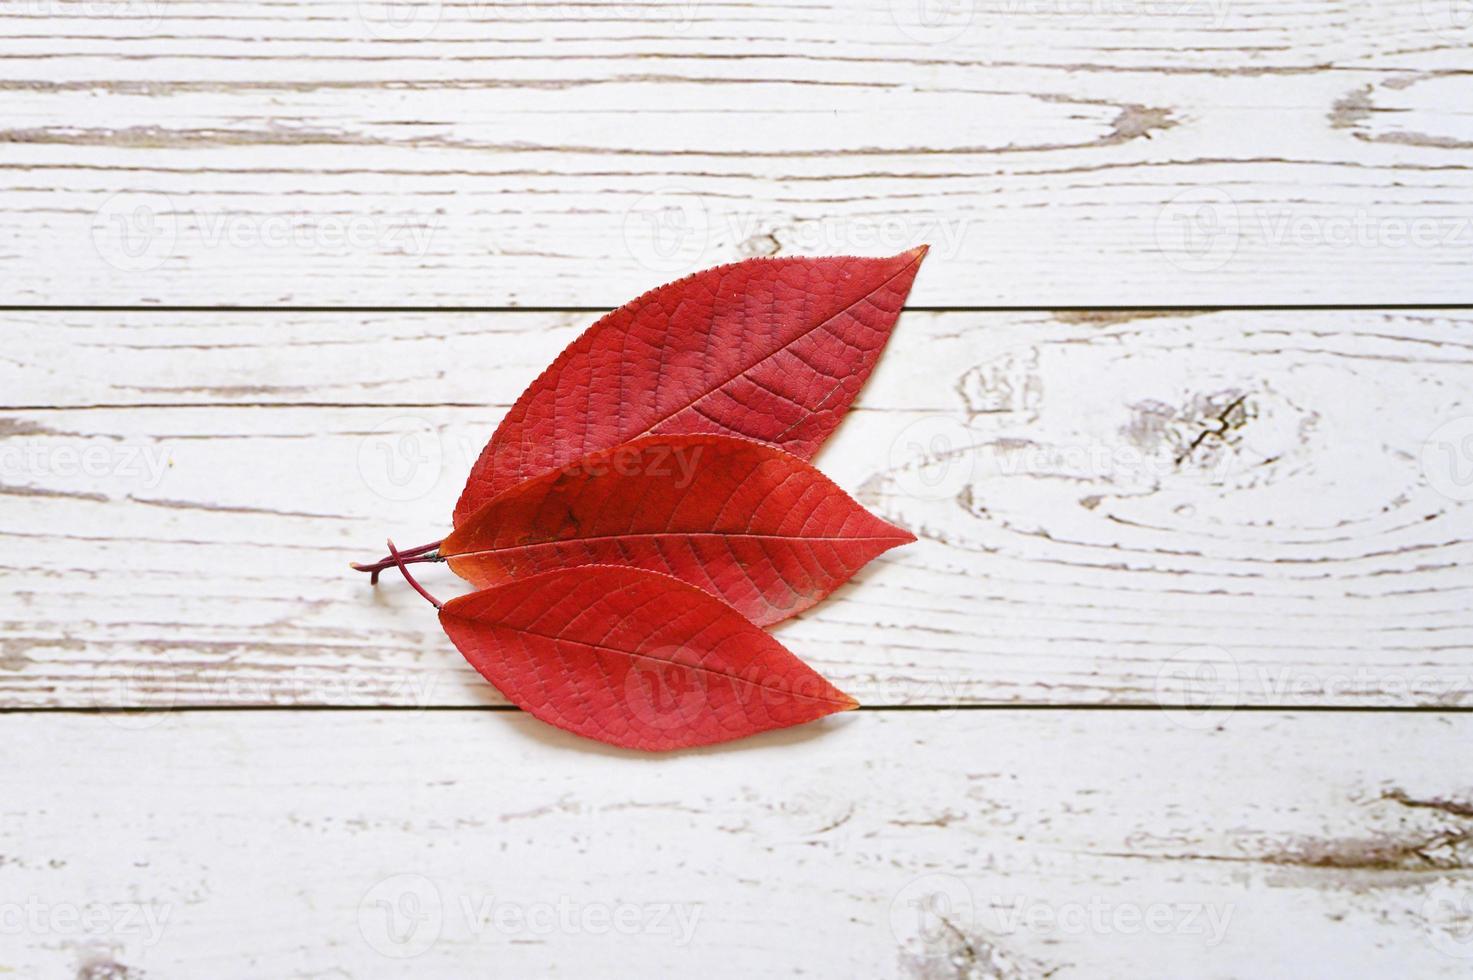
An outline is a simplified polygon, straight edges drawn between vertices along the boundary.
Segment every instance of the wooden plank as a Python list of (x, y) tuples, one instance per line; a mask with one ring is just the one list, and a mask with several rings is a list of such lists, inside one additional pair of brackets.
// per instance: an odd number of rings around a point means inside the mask
[(1270, 1), (926, 5), (907, 0), (826, 6), (773, 0), (752, 4), (394, 4), (332, 0), (302, 6), (261, 0), (52, 2), (20, 10), (0, 45), (0, 268), (8, 305), (609, 306), (692, 269), (756, 254), (884, 253), (928, 240), (935, 247), (914, 294), (922, 306), (1466, 302), (1473, 210), (1466, 113), (1472, 27), (1452, 0), (1297, 6)]
[[(1467, 312), (1131, 314), (905, 314), (889, 354), (819, 465), (879, 513), (915, 530), (923, 540), (878, 561), (829, 601), (779, 630), (782, 640), (868, 704), (1463, 705), (1473, 703), (1469, 496), (1459, 426), (1470, 410)], [(14, 399), (80, 404), (191, 401), (191, 407), (7, 410), (0, 419), (0, 588), (13, 598), (0, 629), (0, 703), (7, 706), (253, 704), (497, 704), (444, 638), (419, 598), (388, 581), (375, 594), (345, 563), (378, 555), (386, 534), (407, 545), (443, 534), (463, 477), (502, 410), (413, 404), (427, 400), (504, 401), (539, 370), (586, 317), (537, 314), (428, 317), (55, 314), (12, 317), (24, 342), (9, 349)], [(274, 401), (332, 402), (353, 398), (411, 402), (376, 406), (270, 405)], [(430, 586), (453, 595), (458, 581), (432, 568)], [(261, 404), (199, 405), (213, 398)]]
[(497, 976), (673, 976), (702, 971), (745, 977), (783, 971), (818, 977), (1155, 978), (1277, 976), (1292, 962), (1296, 976), (1464, 976), (1473, 947), (1468, 931), (1473, 800), (1464, 762), (1473, 722), (1467, 715), (1239, 714), (1208, 730), (1181, 729), (1159, 712), (862, 713), (722, 750), (653, 757), (593, 747), (513, 713), (298, 712), (3, 716), (1, 875), (5, 967), (21, 976), (237, 975), (462, 976), (494, 963)]
[[(475, 313), (158, 311), (0, 311), (0, 408), (275, 405), (507, 407), (531, 380), (603, 311), (528, 311)], [(856, 404), (862, 409), (950, 412), (980, 424), (993, 415), (1032, 418), (1044, 405), (1064, 412), (1081, 409), (1080, 379), (1124, 404), (1137, 396), (1113, 380), (1118, 361), (1137, 360), (1148, 378), (1170, 361), (1193, 369), (1175, 371), (1244, 383), (1252, 376), (1315, 370), (1386, 378), (1379, 386), (1431, 384), (1455, 390), (1466, 378), (1473, 335), (1473, 311), (1460, 309), (1396, 310), (939, 312), (911, 309), (901, 314), (890, 345)], [(1323, 415), (1345, 410), (1338, 399), (1320, 398), (1311, 407)], [(1141, 398), (1162, 397), (1148, 383)]]

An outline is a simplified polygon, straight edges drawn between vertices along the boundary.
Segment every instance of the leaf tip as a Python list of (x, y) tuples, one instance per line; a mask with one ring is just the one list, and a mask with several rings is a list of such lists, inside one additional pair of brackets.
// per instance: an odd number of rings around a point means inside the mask
[(893, 543), (886, 545), (886, 550), (896, 547), (900, 547), (914, 543), (919, 540), (917, 535), (908, 529), (892, 522), (880, 520), (887, 532), (887, 537), (893, 539)]
[(921, 244), (903, 254), (914, 262), (918, 264), (925, 258), (928, 253), (930, 246), (929, 244)]

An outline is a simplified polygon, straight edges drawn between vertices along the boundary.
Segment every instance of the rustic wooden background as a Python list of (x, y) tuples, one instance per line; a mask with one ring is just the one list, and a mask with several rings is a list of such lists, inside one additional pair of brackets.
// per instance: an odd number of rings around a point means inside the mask
[[(0, 973), (22, 977), (755, 976), (998, 978), (1464, 977), (1473, 965), (1473, 10), (1469, 0), (909, 0), (523, 4), (441, 0), (4, 0), (0, 10), (0, 306)], [(598, 312), (693, 269), (754, 255), (893, 252), (933, 245), (886, 358), (819, 464), (872, 508), (920, 535), (779, 636), (867, 706), (860, 712), (726, 747), (653, 758), (592, 745), (524, 718), (470, 671), (407, 588), (370, 589), (345, 563), (442, 534), (467, 467), (512, 398)]]

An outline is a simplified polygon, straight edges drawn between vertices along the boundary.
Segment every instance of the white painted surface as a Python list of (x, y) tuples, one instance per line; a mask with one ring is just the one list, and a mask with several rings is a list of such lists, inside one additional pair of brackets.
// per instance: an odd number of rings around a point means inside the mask
[[(1464, 976), (1473, 958), (1473, 794), (1466, 763), (1473, 685), (1473, 420), (1470, 303), (1473, 21), (1463, 0), (1177, 3), (557, 4), (21, 0), (0, 8), (0, 287), (0, 507), (0, 932), (0, 974), (29, 978), (615, 976), (999, 978)], [(513, 396), (595, 313), (695, 268), (756, 254), (884, 253), (933, 244), (892, 349), (819, 465), (873, 508), (922, 535), (780, 635), (837, 683), (878, 708), (717, 750), (651, 759), (603, 749), (495, 707), (502, 699), (462, 664), (417, 596), (389, 581), (375, 594), (344, 563), (440, 535), (470, 461)], [(1143, 313), (1123, 307), (1288, 305), (1368, 308)], [(262, 307), (246, 312), (166, 312), (158, 305)], [(966, 312), (959, 305), (1060, 312)]]
[[(1473, 950), (1465, 919), (1473, 888), (1467, 869), (1473, 821), (1466, 764), (1469, 716), (1344, 714), (1238, 713), (1207, 729), (1179, 725), (1163, 711), (859, 713), (720, 750), (654, 757), (592, 747), (516, 713), (397, 711), (4, 716), (2, 909), (25, 901), (45, 929), (5, 948), (5, 964), (22, 975), (143, 976), (732, 976), (1094, 978), (1465, 976)], [(97, 933), (64, 916), (94, 914)]]
[[(1473, 703), (1470, 529), (1459, 444), (1427, 440), (1471, 413), (1465, 311), (1174, 314), (1170, 316), (905, 313), (875, 379), (818, 463), (865, 502), (923, 539), (878, 561), (832, 599), (779, 630), (782, 640), (868, 704), (1148, 704), (1194, 695), (1219, 704), (1451, 706)], [(484, 704), (496, 698), (445, 641), (428, 607), (391, 576), (375, 592), (345, 564), (378, 556), (386, 535), (411, 545), (445, 534), (452, 502), (501, 409), (457, 407), (517, 393), (589, 317), (582, 315), (31, 314), (7, 318), (21, 341), (9, 399), (74, 407), (5, 410), (0, 448), (0, 584), (19, 606), (5, 624), (0, 699), (7, 706), (251, 704)], [(446, 595), (461, 585), (441, 568), (426, 579)], [(354, 397), (386, 405), (331, 405)]]
[(13, 304), (392, 306), (612, 306), (672, 275), (754, 254), (894, 253), (924, 241), (935, 246), (913, 296), (920, 306), (1466, 302), (1473, 240), (1473, 174), (1468, 165), (1473, 26), (1462, 0), (1389, 0), (1288, 5), (1270, 0), (960, 2), (586, 4), (217, 0), (12, 0), (14, 29), (0, 39), (0, 271)]

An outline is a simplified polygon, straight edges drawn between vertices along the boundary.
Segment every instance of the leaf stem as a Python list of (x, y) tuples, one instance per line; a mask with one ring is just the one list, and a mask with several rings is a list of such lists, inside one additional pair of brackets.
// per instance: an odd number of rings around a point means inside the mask
[[(435, 561), (444, 561), (442, 557), (434, 553), (441, 542), (437, 541), (405, 550), (398, 553), (404, 560), (406, 564)], [(350, 563), (350, 567), (358, 571), (370, 573), (370, 584), (376, 585), (382, 571), (400, 564), (392, 555), (370, 564)]]
[(404, 554), (398, 551), (391, 540), (388, 540), (387, 545), (392, 559), (409, 585), (437, 609), (442, 608), (442, 603), (433, 596), (422, 586), (416, 581), (408, 569)]

